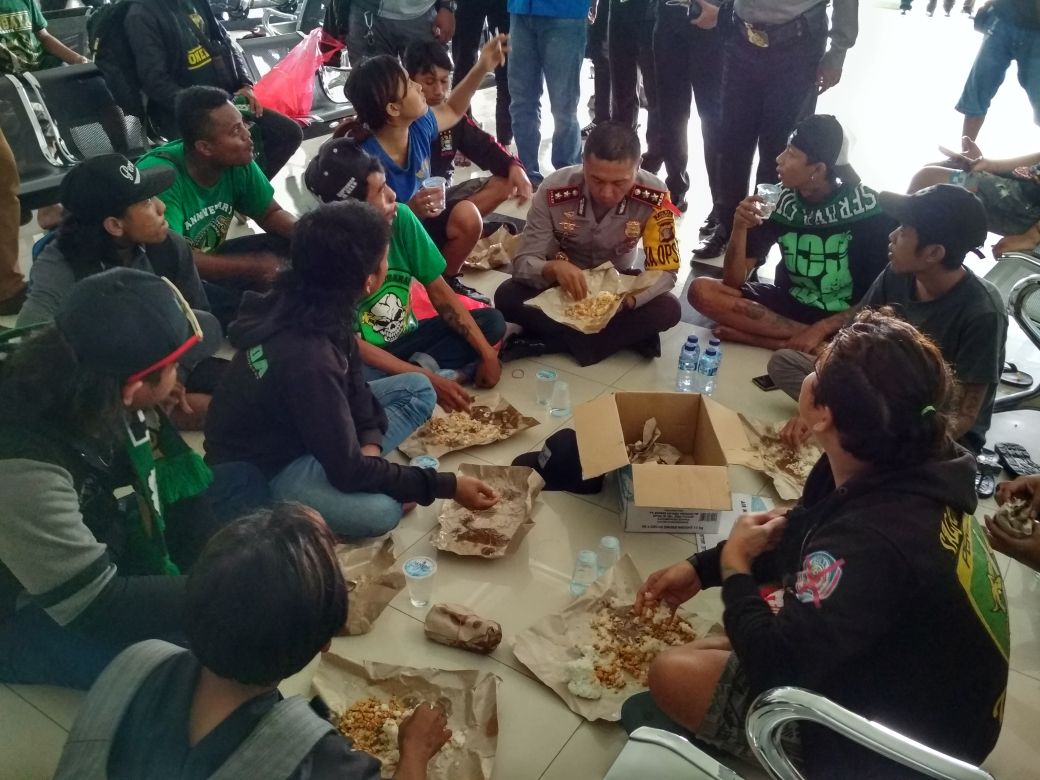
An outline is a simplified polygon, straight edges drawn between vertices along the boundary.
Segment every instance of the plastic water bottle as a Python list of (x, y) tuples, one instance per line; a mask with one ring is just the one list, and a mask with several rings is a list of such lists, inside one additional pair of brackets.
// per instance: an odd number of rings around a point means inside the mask
[(586, 549), (578, 552), (574, 570), (570, 584), (570, 592), (575, 596), (579, 596), (585, 593), (588, 587), (596, 581), (598, 575), (597, 564), (597, 555), (595, 551)]
[(615, 565), (620, 557), (620, 542), (618, 538), (614, 536), (603, 536), (600, 542), (597, 558), (597, 574), (601, 577)]
[(719, 361), (721, 362), (723, 351), (721, 341), (719, 338), (712, 336), (709, 340), (708, 347), (715, 349), (719, 357)]
[(677, 371), (676, 388), (679, 392), (695, 392), (696, 371), (700, 355), (698, 339), (696, 335), (690, 335), (680, 352)]
[(701, 355), (697, 368), (697, 376), (699, 388), (699, 392), (709, 396), (713, 394), (716, 384), (716, 376), (718, 371), (720, 360), (720, 356), (715, 348), (710, 347)]

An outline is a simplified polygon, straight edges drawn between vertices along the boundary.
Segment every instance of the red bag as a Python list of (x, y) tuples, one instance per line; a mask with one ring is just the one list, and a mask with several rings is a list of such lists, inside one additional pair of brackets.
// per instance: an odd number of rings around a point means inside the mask
[(308, 118), (312, 107), (315, 76), (320, 66), (327, 61), (343, 47), (342, 43), (325, 35), (321, 27), (311, 30), (292, 50), (254, 85), (254, 94), (264, 108), (274, 110), (296, 119)]

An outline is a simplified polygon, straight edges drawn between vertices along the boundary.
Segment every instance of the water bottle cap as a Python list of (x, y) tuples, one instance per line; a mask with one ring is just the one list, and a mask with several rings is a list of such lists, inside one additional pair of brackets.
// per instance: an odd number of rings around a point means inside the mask
[(601, 546), (608, 549), (618, 549), (620, 545), (619, 538), (612, 536), (603, 536), (600, 542)]
[(578, 553), (577, 560), (582, 563), (595, 565), (597, 561), (597, 554), (594, 550), (582, 550)]
[(540, 369), (537, 373), (536, 377), (540, 380), (552, 381), (556, 379), (557, 375), (556, 371), (549, 369)]
[(709, 356), (713, 356), (717, 355), (717, 351), (715, 347), (710, 347), (706, 350), (705, 355)]
[(709, 339), (709, 345), (712, 346), (717, 346), (721, 345), (721, 341), (718, 337), (713, 337)]
[(686, 342), (688, 344), (698, 344), (699, 340), (698, 335), (692, 334), (687, 337)]

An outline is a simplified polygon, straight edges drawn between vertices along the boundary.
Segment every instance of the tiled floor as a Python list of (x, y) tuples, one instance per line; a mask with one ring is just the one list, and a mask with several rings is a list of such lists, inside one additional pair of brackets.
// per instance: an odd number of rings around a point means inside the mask
[[(421, 614), (399, 595), (368, 636), (337, 639), (333, 648), (341, 654), (402, 664), (489, 670), (501, 676), (500, 735), (495, 780), (591, 780), (601, 777), (624, 742), (621, 730), (612, 724), (583, 723), (516, 661), (509, 648), (514, 634), (568, 602), (567, 582), (576, 551), (619, 529), (612, 488), (595, 497), (545, 492), (537, 508), (536, 525), (514, 556), (494, 562), (440, 556), (435, 600), (460, 602), (502, 623), (506, 641), (487, 659), (427, 642), (422, 635)], [(867, 183), (879, 188), (903, 189), (916, 166), (936, 158), (935, 143), (956, 144), (961, 118), (951, 110), (980, 39), (964, 17), (926, 19), (923, 5), (907, 17), (899, 17), (895, 1), (862, 3), (860, 42), (849, 56), (844, 82), (820, 100), (820, 110), (837, 114), (857, 138), (851, 159)], [(506, 442), (442, 459), (448, 469), (462, 462), (506, 464), (517, 454), (533, 449), (568, 421), (549, 417), (534, 402), (534, 374), (541, 365), (551, 365), (570, 381), (574, 404), (617, 390), (669, 389), (674, 379), (674, 355), (693, 326), (683, 324), (664, 336), (664, 358), (654, 362), (624, 353), (585, 370), (560, 355), (508, 365), (499, 390), (524, 413), (538, 418), (541, 424)], [(985, 766), (1001, 779), (1035, 777), (1040, 753), (1034, 736), (1040, 717), (1040, 580), (1019, 565), (1002, 558), (1012, 618), (1012, 673), (1002, 738)], [(45, 778), (51, 774), (81, 695), (47, 687), (0, 686), (0, 778)], [(795, 406), (780, 393), (761, 393), (748, 380), (764, 371), (767, 353), (738, 345), (726, 345), (716, 398), (734, 408), (768, 420), (785, 419)], [(990, 156), (1020, 154), (1039, 145), (1025, 96), (1011, 75), (995, 102), (980, 142)], [(691, 541), (671, 535), (622, 534), (622, 545), (644, 574), (691, 553)], [(412, 512), (394, 533), (399, 551), (432, 553), (427, 538), (438, 512), (435, 506)], [(281, 202), (301, 211), (310, 205), (301, 190), (301, 172), (316, 143), (310, 142), (275, 182)], [(1022, 441), (1036, 456), (1040, 451), (1040, 426), (1019, 414), (996, 416), (993, 435)], [(708, 204), (703, 173), (695, 167), (691, 212), (680, 232), (688, 250)], [(1040, 355), (1013, 327), (1007, 357), (1040, 376)], [(735, 467), (731, 475), (735, 491), (771, 495), (760, 475)], [(716, 617), (722, 609), (716, 594), (699, 595), (692, 608)], [(283, 685), (287, 692), (306, 692), (312, 666)], [(466, 278), (483, 291), (491, 291), (501, 276), (491, 272)], [(493, 118), (490, 90), (477, 96), (477, 118)], [(699, 137), (691, 132), (691, 161), (699, 160)], [(33, 234), (27, 228), (22, 235), (27, 250)], [(762, 776), (752, 769), (738, 768), (748, 776)], [(591, 90), (591, 80), (582, 80), (583, 91)]]

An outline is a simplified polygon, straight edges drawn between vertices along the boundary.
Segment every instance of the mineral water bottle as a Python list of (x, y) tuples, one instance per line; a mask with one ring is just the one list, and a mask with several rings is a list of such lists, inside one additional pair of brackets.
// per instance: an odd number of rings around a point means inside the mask
[(694, 392), (697, 366), (700, 355), (699, 345), (697, 336), (691, 334), (680, 351), (677, 373), (676, 389), (681, 392)]
[(598, 575), (597, 566), (597, 555), (595, 551), (585, 549), (578, 553), (570, 586), (570, 592), (575, 596), (579, 596), (585, 593), (588, 587), (596, 581)]
[(720, 356), (715, 348), (708, 347), (699, 360), (697, 370), (698, 388), (701, 393), (709, 396), (713, 394), (716, 384), (716, 376), (718, 371), (720, 360)]
[(709, 338), (708, 348), (714, 348), (718, 354), (719, 360), (721, 363), (722, 355), (723, 351), (721, 342), (719, 338), (712, 336), (714, 337)]

